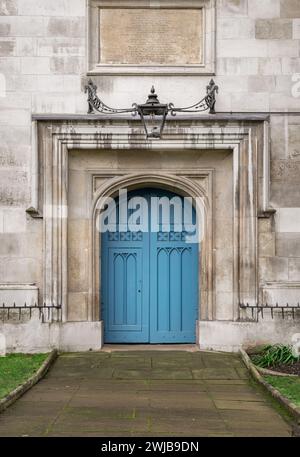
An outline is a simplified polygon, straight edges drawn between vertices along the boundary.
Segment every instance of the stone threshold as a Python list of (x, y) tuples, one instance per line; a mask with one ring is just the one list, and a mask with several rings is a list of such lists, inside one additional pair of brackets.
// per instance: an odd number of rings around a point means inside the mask
[(102, 347), (101, 352), (116, 352), (123, 351), (121, 352), (132, 351), (177, 351), (196, 352), (200, 351), (199, 347), (195, 344), (104, 344), (103, 349)]

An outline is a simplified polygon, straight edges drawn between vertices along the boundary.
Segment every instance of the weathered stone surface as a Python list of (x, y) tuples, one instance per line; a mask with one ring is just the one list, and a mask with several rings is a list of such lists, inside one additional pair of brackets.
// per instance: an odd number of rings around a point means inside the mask
[(22, 16), (0, 16), (0, 35), (2, 29), (4, 33), (2, 34), (14, 37), (21, 36), (27, 36), (32, 37), (45, 35), (45, 30), (47, 23), (47, 18), (43, 16), (38, 17)]
[(248, 3), (248, 13), (250, 17), (259, 18), (275, 18), (280, 16), (280, 0), (249, 0)]
[(273, 257), (260, 258), (260, 279), (264, 281), (281, 281), (288, 280), (288, 259), (285, 258)]
[(13, 0), (18, 6), (18, 14), (28, 16), (38, 16), (42, 15), (47, 16), (85, 16), (85, 0), (65, 0), (62, 2), (48, 2), (33, 0), (26, 0), (26, 3), (22, 0)]
[(218, 24), (218, 29), (220, 30), (220, 34), (222, 39), (241, 39), (254, 38), (255, 34), (255, 24), (254, 20), (248, 18), (240, 17), (237, 21), (236, 17), (221, 17)]
[(50, 65), (49, 58), (45, 57), (22, 57), (21, 62), (21, 70), (23, 74), (49, 74), (50, 72)]
[(258, 19), (255, 23), (255, 39), (291, 39), (293, 36), (293, 24), (291, 20), (277, 19), (270, 20)]
[[(298, 258), (290, 258), (289, 261), (289, 280), (292, 281), (300, 281), (300, 259)], [(298, 300), (299, 302), (299, 297)]]
[(232, 57), (224, 58), (220, 57), (218, 60), (218, 74), (223, 75), (230, 75), (235, 76), (239, 75), (242, 76), (254, 75), (258, 74), (258, 63), (260, 59), (256, 58), (252, 58), (242, 59), (238, 57)]
[[(215, 368), (196, 369), (198, 375), (203, 370), (203, 376), (214, 377), (203, 382), (193, 379), (186, 381), (181, 379), (181, 360), (191, 361), (191, 368), (196, 368), (202, 357), (201, 352), (192, 355), (186, 351), (184, 359), (176, 352), (163, 352), (173, 364), (161, 370), (168, 377), (173, 376), (174, 380), (149, 381), (146, 376), (140, 380), (126, 382), (130, 369), (124, 369), (122, 361), (130, 359), (118, 353), (119, 363), (115, 364), (114, 352), (104, 359), (102, 354), (77, 354), (70, 358), (62, 356), (56, 363), (46, 378), (32, 389), (8, 411), (4, 412), (4, 420), (0, 425), (1, 436), (9, 436), (12, 431), (16, 434), (58, 436), (73, 434), (83, 436), (128, 436), (170, 434), (174, 433), (179, 436), (233, 436), (241, 432), (238, 424), (240, 420), (251, 436), (288, 436), (290, 432), (289, 427), (275, 410), (264, 396), (250, 385), (248, 380), (231, 379), (238, 371), (218, 367), (218, 362), (222, 362), (222, 357), (216, 357)], [(152, 367), (161, 357), (161, 351), (145, 352), (130, 356), (132, 363), (138, 364), (142, 353), (144, 361), (150, 362)], [(115, 378), (114, 372), (121, 369), (125, 376), (120, 381)], [(241, 361), (232, 356), (231, 361), (242, 368)], [(155, 373), (157, 369), (153, 368), (144, 372), (148, 375)], [(227, 392), (229, 387), (234, 387), (234, 398), (230, 397), (232, 391)], [(227, 385), (227, 383), (241, 382), (243, 385)], [(272, 427), (265, 426), (271, 419)], [(59, 417), (58, 421), (53, 421), (53, 417)], [(224, 390), (215, 389), (220, 386)], [(40, 423), (37, 428), (37, 419)], [(100, 368), (104, 363), (106, 367)], [(30, 414), (31, 420), (27, 420)]]
[(75, 75), (81, 74), (84, 68), (84, 59), (80, 57), (70, 56), (72, 57), (54, 57), (50, 58), (50, 67), (51, 73), (56, 74), (77, 74)]
[(293, 39), (300, 39), (300, 18), (298, 19), (294, 19), (293, 22)]
[(54, 18), (50, 17), (47, 28), (47, 35), (54, 37), (84, 37), (85, 29), (85, 21), (81, 18)]
[(280, 180), (286, 182), (287, 180), (291, 182), (291, 181), (300, 183), (300, 161), (290, 160), (283, 160), (277, 161), (271, 161), (271, 179), (275, 181), (276, 180)]
[(198, 64), (202, 63), (202, 45), (204, 33), (203, 28), (202, 10), (183, 9), (179, 11), (174, 9), (102, 9), (100, 15), (100, 63), (107, 64), (130, 64), (139, 65), (144, 64), (148, 65), (163, 64), (171, 65)]
[(259, 256), (262, 257), (271, 257), (275, 256), (275, 233), (261, 233), (259, 236)]
[(276, 237), (276, 255), (282, 257), (300, 257), (300, 234), (298, 233), (278, 233)]
[(221, 14), (225, 16), (226, 16), (247, 15), (248, 9), (248, 0), (221, 0)]
[(13, 16), (17, 14), (18, 13), (17, 4), (17, 0), (0, 0), (0, 15), (3, 16)]
[(249, 92), (254, 93), (265, 93), (270, 92), (275, 90), (276, 82), (275, 77), (273, 76), (249, 76), (248, 79), (248, 88)]
[(66, 56), (70, 57), (73, 56), (77, 57), (80, 56), (84, 56), (85, 52), (85, 47), (82, 38), (62, 37), (49, 37), (45, 38), (39, 38), (37, 42), (37, 54), (40, 56), (51, 56), (49, 57), (58, 56)]
[(6, 56), (12, 56), (15, 54), (16, 46), (16, 40), (14, 39), (0, 39), (0, 55), (1, 57)]
[(284, 192), (283, 189), (283, 183), (280, 181), (276, 181), (271, 184), (271, 204), (276, 208), (296, 207), (295, 208), (299, 207), (300, 192), (300, 188), (298, 183), (290, 182), (284, 182)]
[(281, 17), (294, 18), (300, 17), (300, 4), (298, 0), (280, 0), (280, 13)]

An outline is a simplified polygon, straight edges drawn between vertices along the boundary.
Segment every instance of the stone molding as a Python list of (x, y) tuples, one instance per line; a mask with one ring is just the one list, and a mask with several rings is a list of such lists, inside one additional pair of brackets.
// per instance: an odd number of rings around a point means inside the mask
[[(141, 126), (126, 120), (103, 119), (96, 121), (43, 121), (38, 123), (39, 189), (39, 204), (44, 210), (44, 269), (43, 300), (47, 303), (63, 304), (63, 320), (67, 321), (68, 286), (67, 281), (67, 251), (68, 247), (67, 232), (68, 154), (71, 149), (116, 150), (114, 149), (159, 150), (167, 154), (170, 150), (227, 149), (233, 153), (233, 238), (234, 242), (233, 305), (233, 318), (238, 319), (238, 302), (256, 303), (258, 294), (257, 273), (257, 213), (263, 209), (263, 194), (265, 186), (264, 143), (265, 122), (218, 122), (199, 120), (182, 124), (179, 119), (166, 129), (163, 139), (157, 142), (146, 140)], [(97, 194), (102, 193), (112, 194), (121, 184), (146, 185), (151, 181), (185, 194), (194, 194), (201, 191), (201, 186), (196, 185), (192, 175), (183, 177), (179, 169), (177, 173), (171, 172), (157, 173), (153, 175), (145, 169), (139, 173), (116, 176), (107, 182)], [(201, 319), (214, 320), (214, 268), (213, 255), (210, 242), (206, 242), (202, 250), (208, 282), (206, 302), (202, 296), (201, 311)], [(99, 293), (95, 290), (97, 286), (94, 279), (95, 272), (92, 248), (93, 244), (93, 235), (90, 230), (89, 312), (87, 318), (91, 321), (99, 319)], [(210, 209), (209, 195), (205, 195)], [(200, 174), (204, 171), (199, 169), (194, 172)], [(91, 205), (91, 223), (93, 214)]]

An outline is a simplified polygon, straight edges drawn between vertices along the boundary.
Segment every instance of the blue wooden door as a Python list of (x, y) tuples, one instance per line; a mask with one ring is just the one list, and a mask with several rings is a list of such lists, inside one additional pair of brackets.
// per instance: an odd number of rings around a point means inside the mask
[[(149, 211), (149, 231), (143, 232), (119, 231), (119, 226), (117, 232), (109, 232), (102, 234), (101, 291), (102, 311), (104, 319), (104, 341), (110, 343), (194, 343), (198, 304), (198, 243), (187, 243), (187, 234), (176, 220), (175, 213), (170, 214), (170, 225), (166, 228), (158, 216), (158, 231), (151, 232), (151, 197), (165, 197), (172, 198), (176, 194), (155, 189), (145, 189), (128, 194), (129, 199), (134, 195), (142, 196), (147, 200)], [(193, 216), (195, 221), (195, 213), (193, 209)]]

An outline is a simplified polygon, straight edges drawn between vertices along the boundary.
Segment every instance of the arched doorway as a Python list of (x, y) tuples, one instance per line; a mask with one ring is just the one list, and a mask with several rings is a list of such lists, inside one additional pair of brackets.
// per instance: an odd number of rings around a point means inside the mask
[[(169, 191), (153, 188), (138, 189), (127, 194), (125, 212), (120, 199), (115, 197), (116, 223), (115, 230), (101, 233), (101, 283), (102, 287), (101, 300), (101, 312), (104, 322), (104, 342), (109, 343), (196, 343), (196, 321), (198, 313), (198, 268), (199, 244), (195, 236), (196, 213), (191, 201)], [(188, 214), (191, 219), (187, 221)]]

